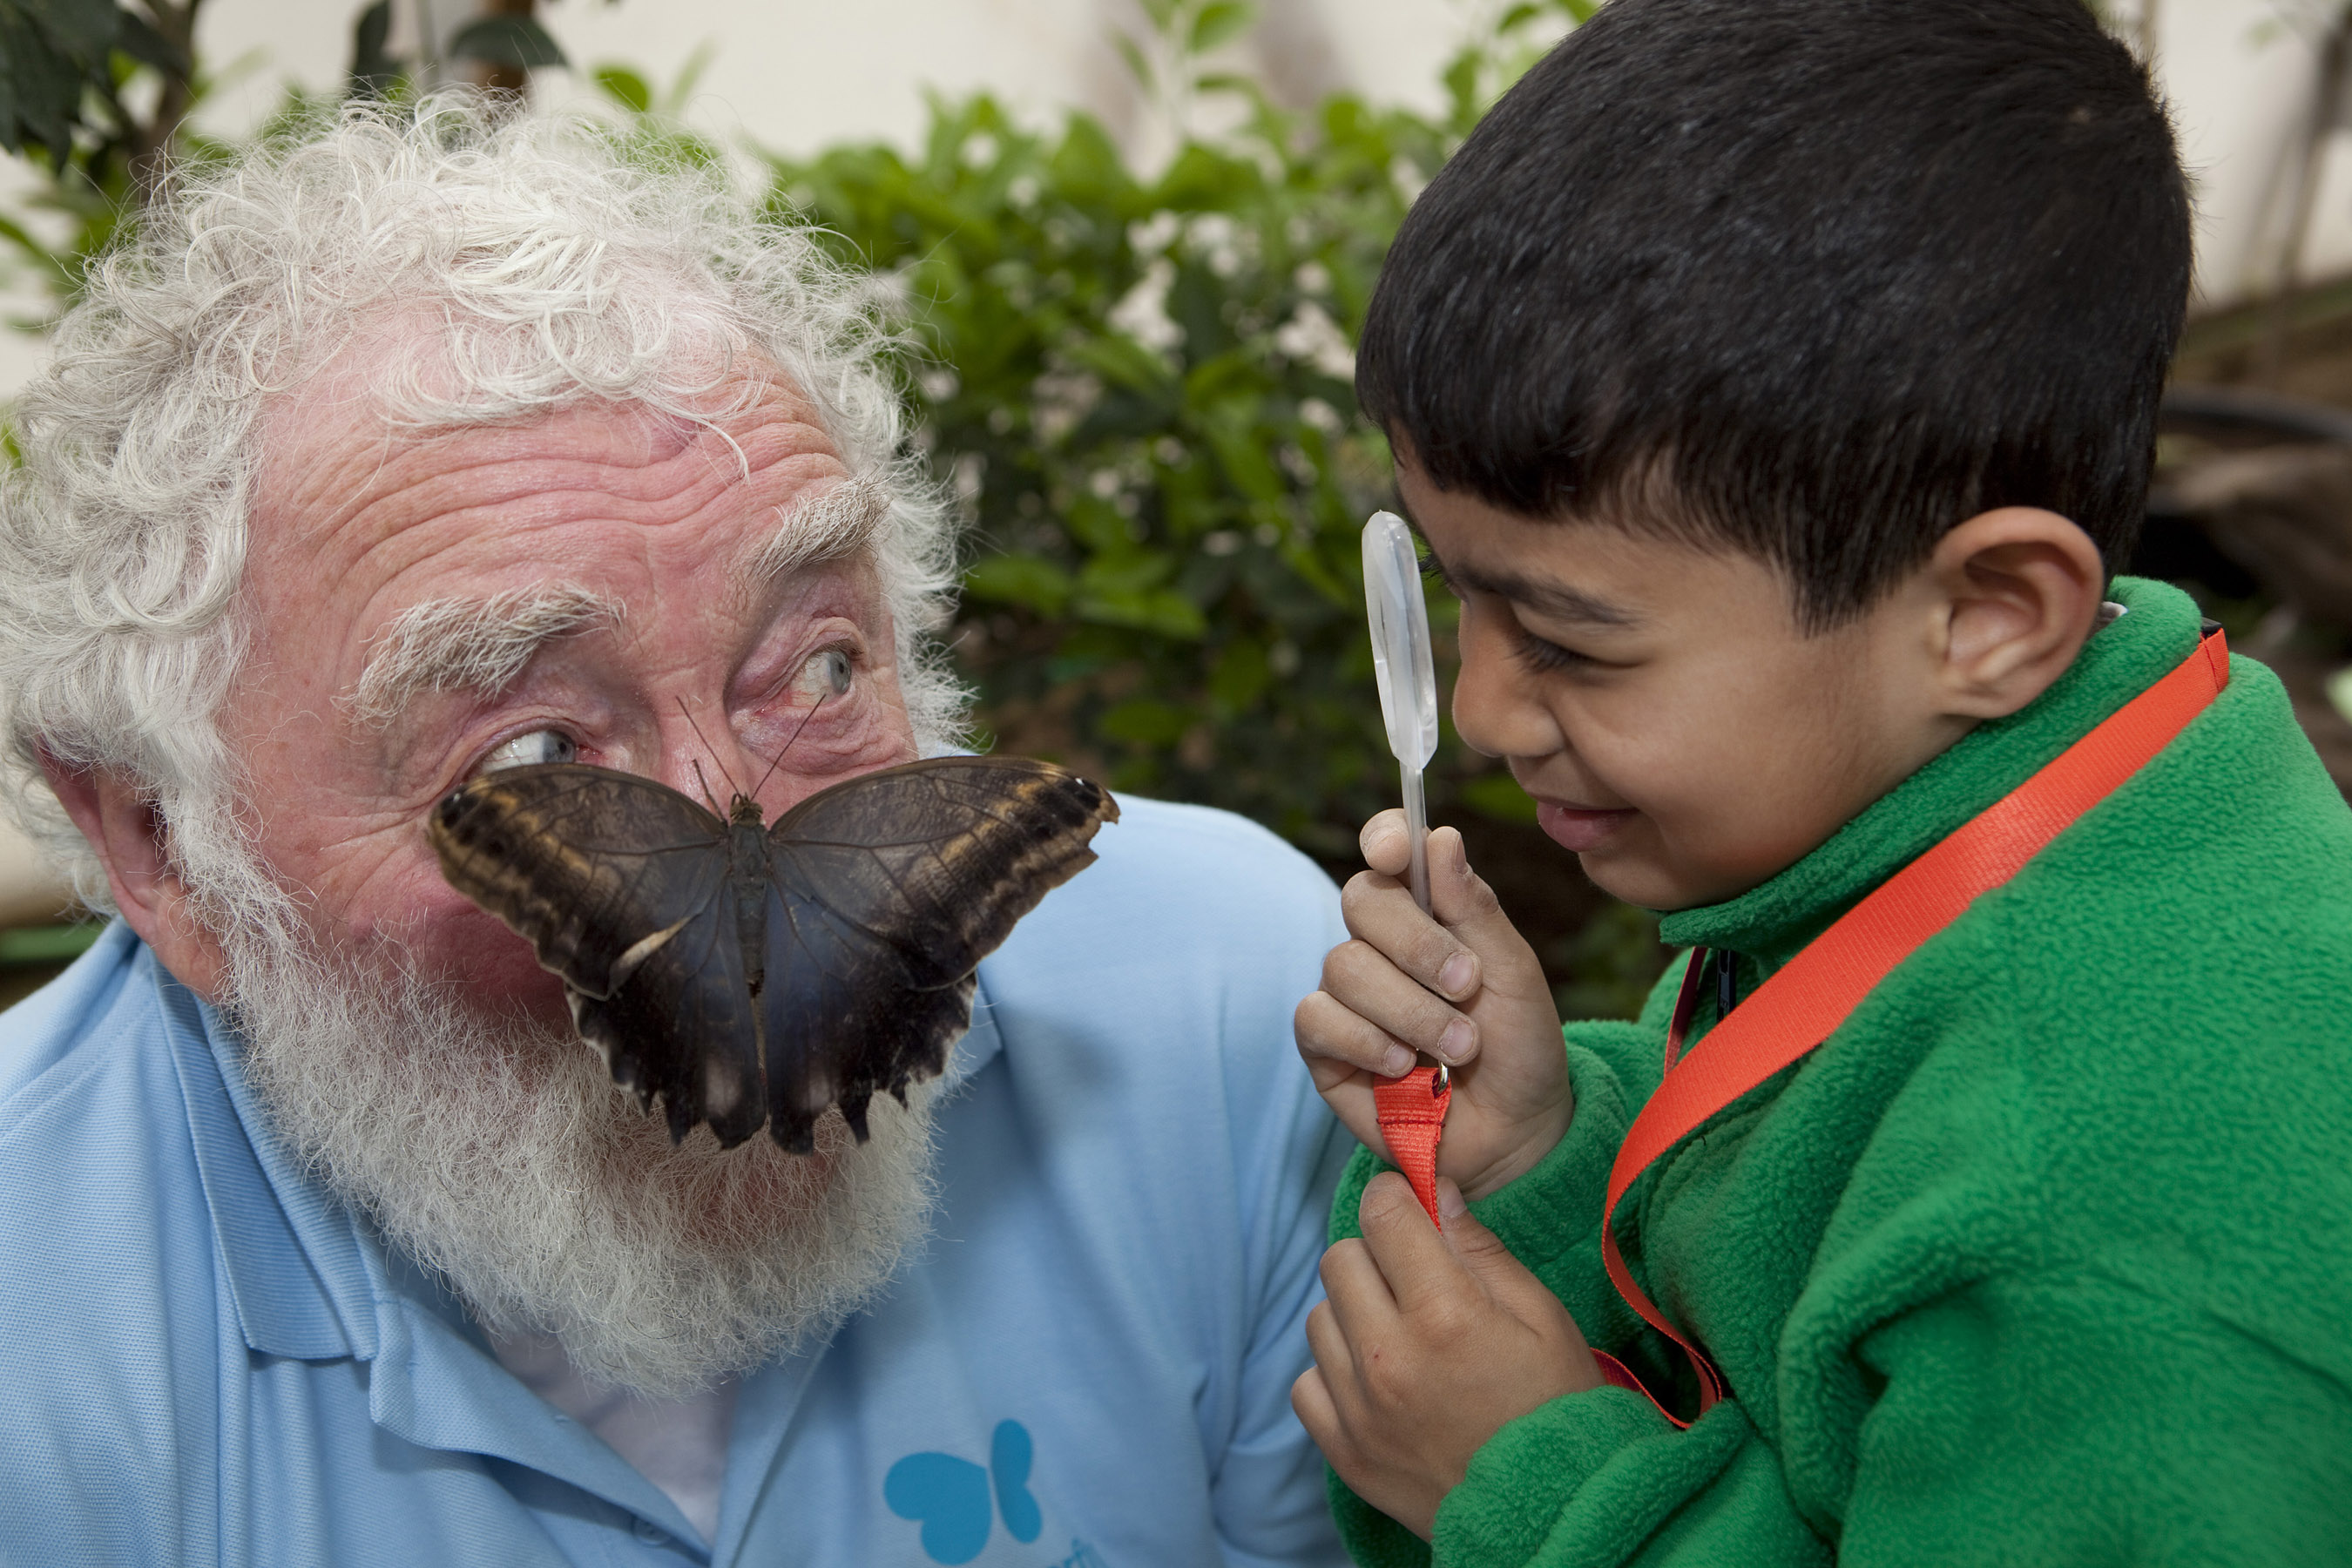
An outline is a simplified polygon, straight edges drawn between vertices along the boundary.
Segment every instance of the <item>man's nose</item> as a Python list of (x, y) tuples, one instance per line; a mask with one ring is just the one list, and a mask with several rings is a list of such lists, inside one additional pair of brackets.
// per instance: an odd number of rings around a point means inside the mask
[(772, 759), (760, 758), (744, 747), (730, 724), (713, 711), (678, 714), (661, 730), (659, 763), (651, 775), (693, 799), (703, 802), (722, 816), (728, 814), (737, 795), (757, 795)]

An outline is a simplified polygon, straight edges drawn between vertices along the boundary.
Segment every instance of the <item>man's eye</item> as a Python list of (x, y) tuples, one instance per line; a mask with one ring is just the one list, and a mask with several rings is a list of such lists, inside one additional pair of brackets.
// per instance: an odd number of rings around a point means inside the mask
[(849, 689), (852, 673), (851, 660), (844, 651), (835, 648), (816, 653), (804, 664), (797, 683), (798, 689), (814, 703), (844, 695)]
[(573, 740), (559, 730), (543, 729), (519, 735), (502, 743), (485, 757), (479, 766), (478, 773), (488, 773), (509, 768), (536, 764), (570, 763), (575, 759), (578, 750)]

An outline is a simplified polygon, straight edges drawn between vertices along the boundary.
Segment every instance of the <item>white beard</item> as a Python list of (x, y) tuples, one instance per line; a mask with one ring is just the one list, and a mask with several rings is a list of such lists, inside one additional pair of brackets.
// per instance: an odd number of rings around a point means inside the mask
[(791, 1156), (763, 1135), (724, 1152), (704, 1127), (673, 1147), (663, 1123), (614, 1085), (597, 1051), (571, 1033), (517, 1017), (488, 1018), (414, 973), (401, 948), (319, 956), (314, 942), (285, 940), (284, 921), (230, 922), (226, 1008), (247, 1040), (251, 1079), (278, 1129), (313, 1171), (410, 1256), (443, 1277), (492, 1336), (555, 1335), (574, 1368), (593, 1381), (656, 1398), (677, 1398), (820, 1341), (880, 1290), (925, 1228), (931, 1205), (931, 1085), (909, 1093), (911, 1110), (877, 1099), (868, 1145), (857, 1146), (836, 1113), (819, 1122), (814, 1157)]

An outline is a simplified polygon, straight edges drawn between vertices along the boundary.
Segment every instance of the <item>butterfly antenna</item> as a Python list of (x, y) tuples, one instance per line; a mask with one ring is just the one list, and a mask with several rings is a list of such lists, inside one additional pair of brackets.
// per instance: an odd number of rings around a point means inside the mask
[(696, 774), (698, 785), (706, 802), (716, 815), (723, 816), (727, 815), (721, 808), (709, 790), (698, 759), (692, 759), (691, 764)]
[(771, 762), (766, 773), (761, 775), (758, 787), (753, 793), (755, 799), (759, 789), (762, 789), (777, 769), (793, 744), (825, 699), (824, 695), (820, 695), (789, 737), (784, 747), (778, 752)]
[[(677, 700), (682, 713), (687, 719), (695, 734), (721, 773), (723, 781), (727, 783), (731, 792), (740, 795), (741, 792), (717, 757), (716, 752), (694, 719), (690, 710), (681, 698)], [(698, 762), (697, 768), (698, 780), (700, 774)], [(708, 796), (707, 782), (703, 786)]]

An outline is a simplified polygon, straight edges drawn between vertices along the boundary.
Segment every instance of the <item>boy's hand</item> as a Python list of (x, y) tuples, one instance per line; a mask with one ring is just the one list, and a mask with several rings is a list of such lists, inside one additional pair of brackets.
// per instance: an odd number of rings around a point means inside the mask
[(1603, 1380), (1583, 1337), (1565, 1308), (1464, 1206), (1459, 1188), (1443, 1180), (1438, 1190), (1447, 1234), (1433, 1229), (1402, 1176), (1385, 1172), (1367, 1186), (1359, 1212), (1364, 1238), (1336, 1244), (1320, 1265), (1328, 1299), (1310, 1313), (1307, 1332), (1317, 1363), (1293, 1384), (1294, 1410), (1332, 1466), (1359, 1497), (1428, 1540), (1443, 1497), (1463, 1480), (1472, 1457), (1506, 1424), (1564, 1394), (1597, 1387)]
[(1370, 870), (1352, 879), (1343, 892), (1343, 915), (1353, 938), (1327, 955), (1321, 989), (1302, 1000), (1295, 1015), (1295, 1036), (1321, 1094), (1361, 1143), (1385, 1154), (1374, 1102), (1375, 1075), (1395, 1077), (1412, 1068), (1414, 1051), (1425, 1051), (1454, 1068), (1454, 1094), (1439, 1151), (1438, 1170), (1480, 1198), (1529, 1170), (1560, 1139), (1573, 1111), (1559, 1017), (1537, 955), (1507, 918), (1488, 886), (1470, 870), (1458, 831), (1437, 828), (1427, 840), (1433, 912), (1423, 914), (1404, 882), (1409, 849), (1402, 812), (1391, 809), (1370, 820), (1360, 840)]

